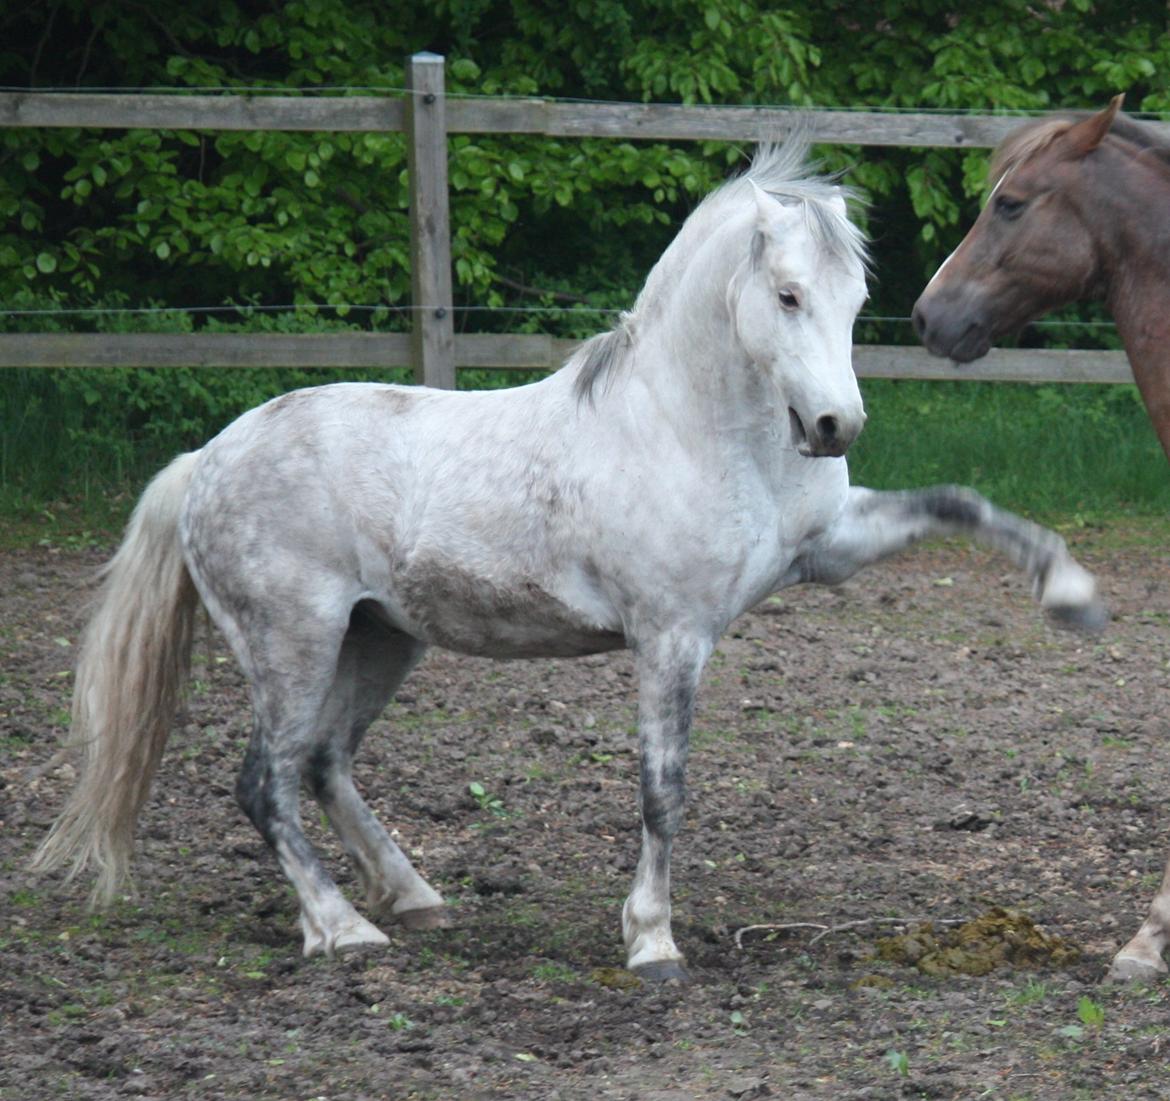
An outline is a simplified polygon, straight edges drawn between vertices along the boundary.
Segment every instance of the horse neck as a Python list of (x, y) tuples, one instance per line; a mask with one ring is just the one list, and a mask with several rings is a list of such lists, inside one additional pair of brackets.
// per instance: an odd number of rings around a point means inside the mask
[(751, 213), (712, 227), (702, 236), (703, 227), (688, 226), (690, 241), (681, 236), (666, 254), (654, 269), (637, 304), (634, 374), (669, 414), (718, 426), (742, 407), (759, 407), (748, 402), (757, 372), (746, 370), (747, 360), (735, 336), (727, 300), (727, 289), (739, 265), (748, 258), (750, 246)]
[(1135, 380), (1164, 453), (1170, 460), (1170, 318), (1160, 315), (1166, 308), (1167, 295), (1170, 290), (1170, 272), (1162, 271), (1157, 281), (1138, 278), (1123, 278), (1116, 290), (1110, 289), (1109, 304), (1126, 352)]
[(1165, 307), (1170, 288), (1170, 217), (1160, 220), (1150, 217), (1150, 211), (1170, 210), (1170, 173), (1161, 162), (1146, 161), (1139, 169), (1124, 165), (1135, 184), (1129, 188), (1112, 187), (1101, 199), (1108, 216), (1098, 211), (1092, 221), (1102, 235), (1101, 250), (1106, 302), (1115, 321), (1140, 392), (1164, 452), (1170, 460), (1170, 314)]

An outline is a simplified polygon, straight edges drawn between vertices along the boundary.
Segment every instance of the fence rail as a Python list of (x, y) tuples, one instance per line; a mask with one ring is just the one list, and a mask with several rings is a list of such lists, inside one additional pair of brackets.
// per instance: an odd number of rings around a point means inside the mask
[[(355, 332), (305, 335), (208, 333), (186, 334), (100, 334), (54, 333), (11, 334), (0, 337), (0, 367), (96, 367), (146, 365), (161, 367), (219, 367), (406, 368), (415, 364), (411, 335)], [(935, 358), (919, 347), (855, 345), (852, 362), (859, 377), (971, 381), (1117, 383), (1133, 381), (1123, 352), (1075, 350), (992, 351), (986, 358), (966, 366)], [(550, 370), (560, 367), (580, 342), (545, 335), (459, 334), (453, 339), (453, 360), (455, 367), (527, 370)]]
[[(724, 107), (451, 97), (445, 94), (443, 58), (421, 53), (408, 60), (406, 94), (323, 96), (0, 92), (0, 128), (51, 127), (207, 130), (394, 131), (408, 134), (414, 331), (410, 334), (345, 333), (295, 336), (264, 334), (0, 334), (0, 366), (261, 366), (412, 367), (417, 382), (453, 387), (457, 368), (550, 369), (559, 366), (575, 343), (542, 335), (454, 335), (446, 152), (449, 133), (504, 133), (657, 140), (779, 140), (799, 122), (816, 142), (878, 146), (970, 148), (995, 146), (1021, 119), (1012, 116), (817, 110), (808, 112), (782, 107)], [(868, 377), (1012, 381), (1125, 382), (1133, 377), (1121, 352), (998, 351), (968, 368), (929, 358), (919, 347), (857, 346), (853, 357), (858, 375)], [(1153, 124), (1170, 139), (1170, 124)]]

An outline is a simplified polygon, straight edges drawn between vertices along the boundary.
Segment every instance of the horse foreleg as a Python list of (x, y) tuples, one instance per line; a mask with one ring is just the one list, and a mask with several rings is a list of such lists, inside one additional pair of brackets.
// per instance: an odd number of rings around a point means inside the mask
[(1170, 862), (1168, 860), (1160, 887), (1151, 904), (1148, 915), (1138, 932), (1114, 957), (1106, 977), (1106, 982), (1121, 983), (1147, 981), (1167, 972), (1167, 966), (1163, 959), (1163, 952), (1170, 940)]
[(1072, 626), (1098, 629), (1109, 617), (1097, 596), (1095, 579), (1072, 558), (1063, 539), (1054, 532), (997, 507), (976, 492), (965, 487), (941, 486), (928, 489), (886, 492), (851, 486), (845, 507), (833, 525), (796, 561), (792, 580), (836, 584), (869, 565), (930, 536), (964, 535), (1000, 551), (1027, 573), (1040, 604), (1054, 618)]
[(691, 638), (666, 637), (637, 648), (639, 683), (640, 802), (643, 825), (642, 846), (632, 888), (623, 908), (622, 921), (628, 969), (649, 981), (686, 980), (682, 956), (671, 933), (670, 862), (672, 842), (681, 822), (685, 799), (685, 774), (689, 735), (699, 677), (711, 646)]

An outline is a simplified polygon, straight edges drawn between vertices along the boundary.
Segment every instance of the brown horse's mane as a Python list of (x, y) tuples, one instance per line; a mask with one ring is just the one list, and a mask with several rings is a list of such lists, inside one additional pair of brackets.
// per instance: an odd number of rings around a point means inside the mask
[[(993, 153), (988, 178), (993, 187), (1013, 168), (1050, 145), (1076, 123), (1090, 116), (1088, 112), (1040, 120), (1033, 124), (1024, 126), (1004, 139)], [(1139, 152), (1148, 153), (1170, 167), (1170, 145), (1152, 128), (1121, 115), (1117, 115), (1106, 137), (1117, 139), (1136, 148)]]

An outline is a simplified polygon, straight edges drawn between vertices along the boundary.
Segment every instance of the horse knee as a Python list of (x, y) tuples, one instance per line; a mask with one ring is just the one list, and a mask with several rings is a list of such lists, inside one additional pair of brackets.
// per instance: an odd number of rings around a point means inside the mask
[(661, 778), (649, 783), (644, 781), (642, 791), (642, 817), (645, 828), (652, 835), (669, 838), (677, 833), (681, 822), (685, 805), (685, 786), (682, 775), (675, 777)]

